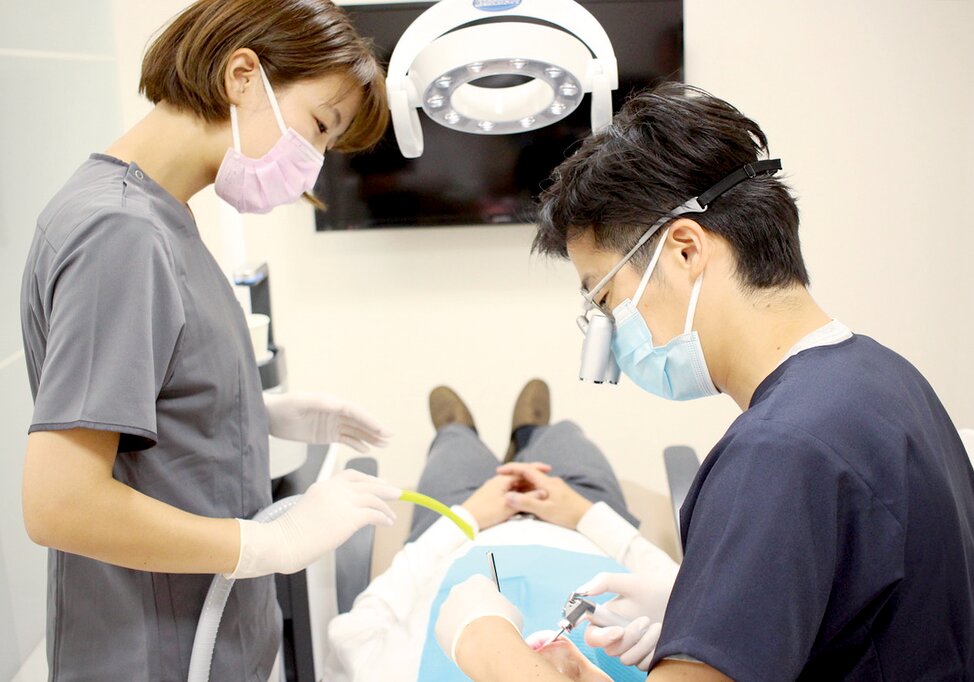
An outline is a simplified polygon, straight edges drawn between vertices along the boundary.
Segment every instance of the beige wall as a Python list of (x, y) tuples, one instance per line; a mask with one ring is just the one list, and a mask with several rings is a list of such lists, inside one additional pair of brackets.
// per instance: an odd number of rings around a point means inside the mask
[(867, 2), (738, 0), (732, 3), (691, 0), (686, 3), (686, 63), (689, 80), (733, 101), (761, 124), (771, 140), (772, 152), (781, 156), (801, 205), (803, 246), (813, 279), (812, 291), (825, 308), (859, 332), (871, 335), (910, 359), (929, 379), (959, 426), (974, 425), (974, 361), (966, 351), (974, 332), (974, 210), (969, 199), (974, 180), (974, 90), (971, 86), (974, 48), (968, 36), (974, 24), (974, 3), (945, 0), (871, 0)]
[[(686, 0), (687, 79), (733, 102), (763, 125), (801, 200), (804, 245), (817, 298), (837, 317), (906, 355), (928, 376), (959, 424), (974, 424), (974, 400), (967, 388), (974, 363), (963, 351), (971, 337), (974, 278), (970, 269), (972, 210), (963, 199), (972, 183), (974, 96), (967, 83), (974, 52), (962, 29), (974, 25), (974, 3), (949, 1), (777, 2), (770, 0)], [(620, 475), (659, 491), (665, 490), (660, 451), (669, 443), (687, 443), (705, 453), (738, 413), (728, 398), (674, 405), (642, 394), (628, 383), (613, 389), (580, 384), (576, 378), (580, 338), (573, 321), (578, 309), (575, 277), (569, 265), (529, 257), (531, 226), (315, 234), (309, 209), (300, 205), (245, 220), (246, 254), (270, 261), (277, 337), (288, 349), (292, 388), (325, 390), (365, 404), (397, 434), (379, 462), (384, 475), (405, 486), (416, 482), (432, 432), (425, 404), (427, 392), (438, 383), (450, 383), (468, 400), (488, 446), (504, 450), (513, 399), (524, 380), (539, 375), (553, 386), (553, 418), (575, 418), (609, 454)], [(116, 2), (122, 90), (134, 93), (140, 52), (150, 31), (185, 3), (171, 0), (153, 3)], [(232, 228), (223, 228), (210, 191), (192, 202), (206, 236), (224, 265), (231, 267), (242, 247), (231, 240)], [(145, 109), (133, 94), (122, 106), (128, 125)]]

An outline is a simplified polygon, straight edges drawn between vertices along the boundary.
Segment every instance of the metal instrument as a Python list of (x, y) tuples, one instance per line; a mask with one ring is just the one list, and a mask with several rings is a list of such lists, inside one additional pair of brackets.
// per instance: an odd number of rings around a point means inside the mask
[(585, 598), (581, 593), (572, 592), (562, 609), (562, 617), (558, 622), (559, 632), (544, 645), (550, 644), (566, 633), (570, 632), (584, 620), (588, 620), (601, 627), (613, 626), (626, 627), (631, 622), (627, 619), (602, 605)]
[(545, 646), (556, 640), (564, 634), (573, 630), (585, 616), (595, 613), (596, 606), (593, 602), (584, 598), (576, 592), (572, 592), (562, 609), (562, 617), (557, 624), (560, 630)]
[(496, 564), (493, 552), (489, 551), (488, 550), (487, 555), (491, 577), (495, 584), (499, 593), (501, 589), (497, 573)]

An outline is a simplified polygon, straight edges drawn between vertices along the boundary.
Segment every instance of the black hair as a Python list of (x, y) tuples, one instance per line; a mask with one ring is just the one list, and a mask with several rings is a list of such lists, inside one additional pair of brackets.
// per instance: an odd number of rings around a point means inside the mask
[[(532, 251), (567, 258), (567, 243), (591, 230), (597, 247), (624, 254), (630, 250), (645, 231), (668, 212), (706, 190), (731, 173), (768, 155), (767, 139), (760, 127), (730, 104), (702, 90), (681, 83), (667, 83), (631, 96), (607, 128), (587, 138), (574, 154), (557, 167), (540, 198), (538, 226)], [(736, 257), (738, 278), (746, 291), (810, 283), (800, 250), (798, 234), (799, 218), (795, 199), (780, 178), (760, 175), (741, 183), (713, 201), (705, 213), (685, 215), (728, 242)], [(633, 264), (644, 269), (662, 229), (633, 256)]]

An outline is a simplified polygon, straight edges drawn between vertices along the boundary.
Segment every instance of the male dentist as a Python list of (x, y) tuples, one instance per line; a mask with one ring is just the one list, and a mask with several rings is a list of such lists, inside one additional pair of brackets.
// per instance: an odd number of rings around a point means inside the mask
[[(559, 166), (544, 196), (534, 250), (571, 259), (581, 278), (588, 327), (611, 324), (611, 354), (625, 375), (648, 393), (679, 401), (726, 393), (744, 411), (704, 460), (681, 511), (684, 557), (661, 627), (636, 618), (629, 628), (589, 627), (585, 636), (625, 662), (645, 667), (651, 680), (974, 680), (974, 472), (952, 421), (931, 386), (907, 360), (828, 316), (812, 299), (798, 238), (798, 210), (790, 191), (774, 173), (782, 164), (767, 158), (767, 139), (759, 126), (728, 103), (686, 85), (668, 84), (632, 97), (607, 129), (587, 139), (573, 156)], [(521, 644), (516, 607), (478, 580), (458, 585), (439, 613), (438, 639), (474, 680), (528, 679), (545, 680), (579, 679), (568, 667), (555, 665)], [(641, 583), (602, 574), (581, 589), (593, 594), (613, 591), (618, 608), (632, 608), (653, 586)], [(509, 504), (529, 513), (539, 494), (512, 494)]]

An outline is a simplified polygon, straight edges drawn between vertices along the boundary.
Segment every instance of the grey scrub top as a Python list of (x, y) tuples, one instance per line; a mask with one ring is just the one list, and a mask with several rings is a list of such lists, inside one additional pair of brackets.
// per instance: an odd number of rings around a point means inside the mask
[[(25, 270), (21, 298), (21, 317), (28, 372), (35, 405), (30, 432), (85, 428), (121, 433), (113, 475), (119, 481), (147, 495), (192, 513), (212, 517), (249, 517), (271, 502), (268, 457), (268, 430), (259, 377), (243, 313), (226, 278), (202, 242), (190, 211), (133, 164), (95, 153), (78, 170), (41, 213)], [(65, 552), (49, 552), (47, 648), (52, 681), (186, 680), (195, 629), (212, 576), (151, 573), (122, 568)], [(273, 577), (236, 581), (220, 625), (211, 677), (215, 680), (266, 680), (279, 646), (281, 625)]]

